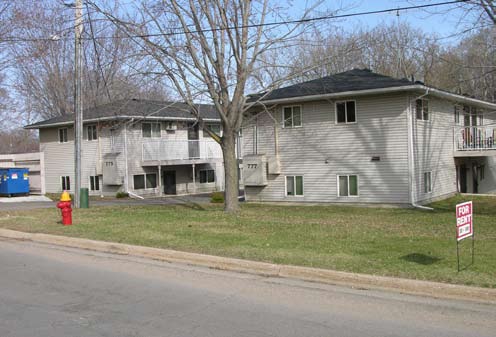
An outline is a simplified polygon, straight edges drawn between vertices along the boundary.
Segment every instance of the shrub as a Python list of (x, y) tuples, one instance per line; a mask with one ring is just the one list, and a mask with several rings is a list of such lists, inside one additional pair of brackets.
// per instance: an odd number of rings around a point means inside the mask
[(129, 196), (130, 195), (126, 192), (117, 192), (116, 194), (116, 198), (128, 198)]
[(223, 203), (224, 201), (224, 193), (222, 192), (213, 192), (211, 196), (211, 202), (214, 203)]

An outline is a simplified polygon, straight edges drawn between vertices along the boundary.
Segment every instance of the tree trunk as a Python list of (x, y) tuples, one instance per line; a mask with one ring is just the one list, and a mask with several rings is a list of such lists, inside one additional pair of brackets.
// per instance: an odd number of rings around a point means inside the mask
[(221, 144), (224, 159), (225, 181), (225, 205), (224, 210), (229, 213), (235, 213), (239, 210), (238, 193), (238, 163), (235, 152), (236, 142), (236, 136), (233, 131), (224, 129), (224, 133)]

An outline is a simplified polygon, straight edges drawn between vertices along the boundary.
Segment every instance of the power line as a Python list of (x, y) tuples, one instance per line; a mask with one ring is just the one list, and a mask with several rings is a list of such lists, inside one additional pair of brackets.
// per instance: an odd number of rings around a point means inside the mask
[[(269, 22), (265, 23), (253, 24), (238, 26), (233, 26), (214, 28), (195, 30), (189, 31), (189, 33), (204, 33), (229, 30), (248, 28), (255, 28), (266, 27), (289, 24), (296, 24), (327, 20), (379, 14), (403, 11), (428, 8), (462, 3), (466, 3), (470, 0), (454, 0), (452, 1), (448, 1), (429, 4), (390, 8), (379, 10), (345, 14), (320, 16), (320, 17), (309, 18), (294, 20)], [(113, 39), (142, 38), (180, 35), (187, 34), (182, 28), (175, 27), (177, 28), (170, 28), (171, 32), (167, 33), (158, 33), (142, 34), (122, 36), (104, 36), (94, 37), (94, 39)], [(4, 37), (0, 42), (17, 42), (56, 41), (53, 37), (41, 38)], [(98, 8), (98, 6), (92, 2), (88, 1), (93, 7)], [(93, 38), (83, 38), (89, 40)]]
[[(430, 4), (418, 5), (395, 8), (391, 8), (379, 10), (345, 14), (335, 15), (329, 15), (311, 18), (263, 23), (237, 26), (232, 26), (215, 28), (203, 29), (189, 31), (189, 33), (204, 33), (228, 30), (231, 30), (247, 28), (254, 28), (267, 27), (288, 24), (295, 24), (326, 20), (368, 15), (379, 14), (403, 11), (414, 9), (420, 9), (468, 2), (470, 0), (453, 0), (444, 2)], [(187, 34), (182, 28), (168, 28), (172, 30), (180, 30), (176, 32), (143, 34), (124, 36), (119, 38), (140, 38), (164, 36), (169, 36)], [(108, 16), (97, 8), (99, 7), (93, 3), (94, 7), (105, 15)], [(102, 38), (109, 38), (107, 37), (99, 37)]]

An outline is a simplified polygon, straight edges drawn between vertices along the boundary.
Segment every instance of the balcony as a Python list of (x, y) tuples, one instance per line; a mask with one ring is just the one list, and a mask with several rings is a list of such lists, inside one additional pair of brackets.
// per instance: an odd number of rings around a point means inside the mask
[(199, 162), (204, 162), (222, 159), (222, 153), (220, 145), (213, 140), (159, 140), (151, 140), (143, 141), (142, 146), (142, 159), (143, 163), (150, 164), (162, 162), (165, 165)]
[(496, 144), (495, 140), (496, 132), (496, 127), (472, 126), (470, 127), (457, 127), (454, 131), (454, 142), (455, 156), (483, 156), (496, 154)]

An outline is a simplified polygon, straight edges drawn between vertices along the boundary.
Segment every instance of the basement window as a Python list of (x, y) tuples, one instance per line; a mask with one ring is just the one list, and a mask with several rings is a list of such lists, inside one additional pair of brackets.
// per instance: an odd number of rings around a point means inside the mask
[(431, 193), (432, 191), (432, 181), (431, 176), (432, 176), (431, 172), (424, 172), (424, 176), (423, 174), (424, 180), (424, 193)]
[(62, 191), (69, 191), (71, 189), (70, 182), (70, 176), (61, 176), (61, 185)]
[(210, 169), (206, 170), (201, 170), (199, 171), (200, 179), (200, 183), (211, 183), (215, 182), (215, 171)]
[(338, 178), (338, 196), (341, 197), (354, 197), (358, 196), (358, 175), (339, 175)]
[(90, 191), (99, 191), (100, 189), (100, 184), (99, 177), (97, 176), (91, 176), (89, 177), (90, 187)]
[(152, 189), (157, 187), (157, 174), (155, 173), (150, 173), (152, 174), (147, 174), (133, 175), (134, 190), (145, 189)]
[(286, 176), (286, 196), (303, 196), (303, 176)]

